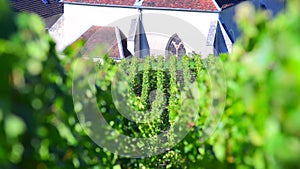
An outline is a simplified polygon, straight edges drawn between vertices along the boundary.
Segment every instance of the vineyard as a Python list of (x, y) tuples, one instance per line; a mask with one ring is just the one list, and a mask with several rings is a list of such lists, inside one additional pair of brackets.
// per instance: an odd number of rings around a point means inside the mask
[[(202, 135), (204, 140), (204, 130), (206, 119), (209, 115), (210, 108), (213, 100), (210, 96), (211, 88), (211, 80), (208, 72), (205, 66), (209, 66), (213, 68), (215, 59), (211, 57), (203, 61), (198, 54), (192, 57), (185, 56), (179, 60), (173, 55), (168, 61), (161, 57), (156, 58), (148, 57), (141, 59), (135, 57), (123, 60), (119, 64), (106, 57), (104, 64), (99, 64), (99, 69), (97, 72), (100, 78), (96, 82), (98, 87), (97, 94), (99, 109), (109, 124), (113, 124), (112, 127), (123, 134), (133, 137), (141, 137), (150, 138), (165, 132), (168, 140), (166, 147), (177, 144), (180, 140), (173, 139), (181, 134), (176, 135), (174, 128), (175, 126), (185, 128), (190, 131), (193, 130), (200, 139)], [(162, 151), (149, 148), (146, 152), (156, 154)], [(112, 76), (101, 76), (110, 70)], [(187, 133), (180, 137), (182, 139)], [(103, 103), (110, 103), (103, 106)], [(219, 119), (214, 120), (215, 124)], [(108, 95), (112, 92), (112, 96)], [(209, 117), (214, 118), (218, 117)]]
[[(162, 57), (155, 58), (150, 56), (142, 59), (136, 57), (124, 59), (118, 64), (108, 57), (104, 57), (104, 64), (99, 64), (96, 71), (98, 75), (96, 79), (98, 108), (110, 127), (124, 135), (134, 138), (149, 138), (150, 141), (140, 141), (134, 143), (128, 142), (132, 145), (126, 149), (127, 142), (122, 142), (120, 137), (113, 137), (111, 133), (101, 133), (98, 137), (105, 135), (105, 138), (110, 138), (99, 145), (118, 144), (125, 151), (111, 147), (110, 151), (116, 152), (121, 155), (139, 157), (147, 157), (164, 153), (168, 149), (178, 146), (179, 152), (183, 145), (178, 145), (183, 138), (188, 137), (201, 138), (202, 142), (206, 141), (216, 128), (222, 113), (218, 112), (211, 114), (210, 111), (219, 111), (213, 107), (218, 107), (222, 109), (223, 101), (220, 93), (225, 95), (222, 65), (212, 56), (206, 59), (202, 59), (198, 54), (193, 56), (184, 56), (181, 60), (173, 56), (166, 60)], [(158, 167), (166, 167), (168, 164), (153, 163), (147, 160), (142, 160), (147, 166)], [(182, 169), (184, 161), (180, 160), (175, 165)], [(165, 154), (173, 153), (179, 157), (178, 151), (170, 151)], [(161, 140), (150, 139), (158, 134)], [(87, 74), (80, 76), (80, 83), (82, 83), (81, 77), (88, 79)], [(218, 95), (213, 95), (212, 87), (215, 87), (215, 93), (220, 92)], [(138, 148), (139, 152), (132, 152), (129, 150)], [(143, 146), (134, 147), (136, 144), (147, 145), (147, 147)], [(77, 101), (83, 104), (89, 101)], [(109, 127), (100, 129), (109, 131)], [(160, 155), (151, 159), (160, 159)], [(191, 160), (195, 161), (195, 157), (190, 156)], [(97, 136), (91, 136), (94, 141)], [(81, 123), (88, 123), (88, 121), (81, 121)], [(200, 153), (196, 158), (201, 158)], [(191, 131), (192, 136), (187, 135)], [(223, 89), (223, 91), (216, 88), (217, 87)], [(196, 146), (193, 151), (197, 151)], [(95, 75), (90, 74), (91, 78)], [(90, 128), (86, 130), (94, 130)]]
[(286, 11), (278, 15), (274, 20), (270, 20), (267, 12), (254, 10), (248, 3), (238, 13), (237, 21), (243, 34), (235, 43), (232, 54), (223, 54), (218, 57), (209, 57), (203, 60), (199, 55), (185, 56), (179, 59), (173, 56), (168, 59), (162, 57), (128, 58), (117, 63), (107, 56), (103, 56), (103, 63), (97, 63), (79, 58), (83, 42), (78, 42), (67, 48), (62, 54), (55, 51), (55, 43), (45, 31), (44, 24), (38, 16), (22, 13), (15, 15), (4, 0), (0, 0), (0, 35), (0, 156), (0, 168), (11, 169), (19, 168), (42, 169), (79, 168), (106, 169), (161, 168), (222, 169), (226, 168), (241, 169), (300, 169), (300, 122), (300, 86), (300, 60), (298, 56), (300, 52), (300, 14), (299, 9), (300, 1), (290, 0)]

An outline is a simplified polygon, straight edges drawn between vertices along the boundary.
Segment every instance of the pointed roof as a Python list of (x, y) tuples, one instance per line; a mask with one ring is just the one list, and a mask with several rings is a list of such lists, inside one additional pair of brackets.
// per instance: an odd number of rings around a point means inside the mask
[(113, 58), (117, 58), (120, 59), (128, 56), (132, 54), (127, 50), (127, 44), (125, 35), (116, 27), (100, 26), (92, 26), (75, 41), (82, 40), (86, 41), (85, 42), (83, 50), (83, 54), (84, 56), (88, 55), (99, 46), (103, 47), (105, 51), (110, 56)]
[(143, 24), (141, 20), (141, 16), (137, 17), (139, 18), (135, 18), (131, 20), (130, 28), (128, 38), (128, 42), (135, 45), (132, 45), (130, 51), (136, 56), (143, 58), (150, 55), (150, 49), (146, 33), (145, 32)]

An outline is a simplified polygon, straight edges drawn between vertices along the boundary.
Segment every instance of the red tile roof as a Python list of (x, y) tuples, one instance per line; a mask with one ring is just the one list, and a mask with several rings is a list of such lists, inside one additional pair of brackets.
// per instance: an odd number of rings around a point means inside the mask
[[(144, 0), (142, 4), (142, 6), (147, 7), (166, 8), (190, 9), (192, 10), (211, 11), (216, 11), (218, 10), (215, 3), (211, 0)], [(124, 6), (124, 5), (128, 6), (132, 6), (134, 5), (136, 1), (134, 0), (66, 0), (63, 2), (74, 3), (72, 2), (83, 3), (93, 4), (106, 5), (117, 5)]]
[(218, 10), (216, 6), (213, 1), (214, 0), (144, 0), (143, 5), (141, 6), (150, 7), (155, 7), (172, 8), (189, 9), (193, 10), (212, 11), (216, 11)]
[(105, 5), (103, 4), (107, 5), (105, 4), (112, 5), (120, 5), (133, 6), (133, 5), (135, 2), (135, 0), (64, 0), (64, 2), (71, 2), (69, 3), (76, 2), (81, 3), (96, 4), (102, 4)]
[(117, 38), (115, 32), (115, 28), (113, 27), (105, 27), (97, 26), (93, 26), (90, 28), (83, 34), (81, 36), (79, 39), (83, 39), (85, 42), (85, 44), (83, 50), (83, 55), (87, 55), (100, 46), (105, 48), (105, 52), (109, 53), (109, 56), (116, 58), (120, 58), (120, 54), (119, 51)]
[[(120, 54), (120, 50), (118, 45), (118, 41), (116, 33), (115, 27), (100, 26), (92, 26), (84, 33), (79, 37), (77, 41), (80, 40), (84, 40), (85, 42), (83, 49), (83, 55), (88, 55), (92, 52), (98, 47), (102, 47), (104, 50), (105, 53), (106, 51), (108, 55), (113, 58), (121, 58)], [(131, 55), (129, 51), (127, 49), (126, 38), (123, 33), (119, 30), (122, 45), (123, 49), (122, 53), (126, 56), (124, 57)]]

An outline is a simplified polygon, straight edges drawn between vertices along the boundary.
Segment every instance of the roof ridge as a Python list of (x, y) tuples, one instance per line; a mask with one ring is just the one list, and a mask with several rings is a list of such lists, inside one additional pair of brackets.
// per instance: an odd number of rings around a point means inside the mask
[(181, 9), (197, 11), (220, 11), (220, 7), (217, 5), (219, 4), (214, 1), (216, 0), (125, 0), (121, 1), (107, 0), (66, 0), (63, 2), (68, 3), (75, 3), (85, 5), (83, 4), (110, 5), (115, 6), (140, 7), (149, 8), (147, 7), (160, 9), (162, 8), (167, 9)]

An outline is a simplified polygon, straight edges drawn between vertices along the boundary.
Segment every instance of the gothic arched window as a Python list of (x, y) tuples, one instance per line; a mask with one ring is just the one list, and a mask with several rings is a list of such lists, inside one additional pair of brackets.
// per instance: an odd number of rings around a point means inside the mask
[(182, 41), (177, 34), (175, 34), (171, 36), (166, 46), (166, 58), (168, 58), (173, 55), (174, 55), (179, 58), (183, 57), (182, 56), (186, 54), (186, 50), (184, 45)]

